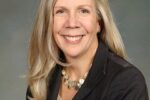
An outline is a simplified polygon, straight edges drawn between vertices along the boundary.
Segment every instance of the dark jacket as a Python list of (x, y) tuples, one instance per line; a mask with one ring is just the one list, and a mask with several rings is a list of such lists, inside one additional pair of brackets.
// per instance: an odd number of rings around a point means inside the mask
[[(148, 98), (148, 94), (146, 85), (145, 80), (141, 72), (135, 67), (131, 64), (115, 54), (111, 52), (108, 48), (104, 43), (100, 42), (91, 68), (87, 77), (84, 83), (74, 97), (73, 100), (149, 100)], [(47, 100), (57, 100), (57, 98), (59, 90), (61, 75), (62, 66), (58, 65), (55, 68), (52, 78), (49, 82), (49, 85), (47, 95)], [(31, 95), (29, 89), (27, 92), (27, 95)]]

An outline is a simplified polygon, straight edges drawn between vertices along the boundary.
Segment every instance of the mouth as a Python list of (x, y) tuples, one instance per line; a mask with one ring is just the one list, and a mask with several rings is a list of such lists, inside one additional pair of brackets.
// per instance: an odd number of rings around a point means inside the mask
[(73, 36), (69, 35), (63, 35), (64, 39), (68, 42), (74, 44), (76, 44), (80, 42), (85, 35), (77, 35)]

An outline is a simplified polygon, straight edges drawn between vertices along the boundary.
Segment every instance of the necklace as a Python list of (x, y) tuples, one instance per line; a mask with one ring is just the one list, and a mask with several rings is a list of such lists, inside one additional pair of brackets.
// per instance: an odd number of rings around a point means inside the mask
[(85, 79), (86, 78), (88, 73), (84, 73), (86, 74), (78, 80), (71, 80), (71, 79), (64, 69), (63, 68), (62, 73), (64, 83), (67, 87), (69, 89), (74, 88), (72, 89), (78, 90), (79, 90), (79, 89), (82, 85), (84, 83)]

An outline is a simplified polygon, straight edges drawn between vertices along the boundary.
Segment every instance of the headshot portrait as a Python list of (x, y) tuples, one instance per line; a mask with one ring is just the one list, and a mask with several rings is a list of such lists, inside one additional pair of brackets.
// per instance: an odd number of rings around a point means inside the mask
[(145, 78), (142, 72), (138, 69), (136, 65), (132, 64), (128, 59), (128, 55), (126, 51), (124, 43), (111, 11), (110, 4), (109, 0), (40, 0), (40, 3), (37, 12), (31, 35), (29, 44), (28, 63), (29, 63), (27, 77), (27, 83), (26, 100), (149, 100), (148, 94), (148, 90)]
[(150, 10), (150, 0), (0, 0), (0, 81), (0, 100), (150, 100)]

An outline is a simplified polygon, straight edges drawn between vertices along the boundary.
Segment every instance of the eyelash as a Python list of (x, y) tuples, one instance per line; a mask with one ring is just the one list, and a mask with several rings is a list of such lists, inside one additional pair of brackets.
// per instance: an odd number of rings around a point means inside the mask
[(58, 10), (57, 9), (56, 14), (59, 14), (60, 12), (60, 14), (65, 12), (62, 10)]
[(90, 13), (90, 11), (86, 9), (81, 9), (81, 11), (80, 9), (81, 13)]

